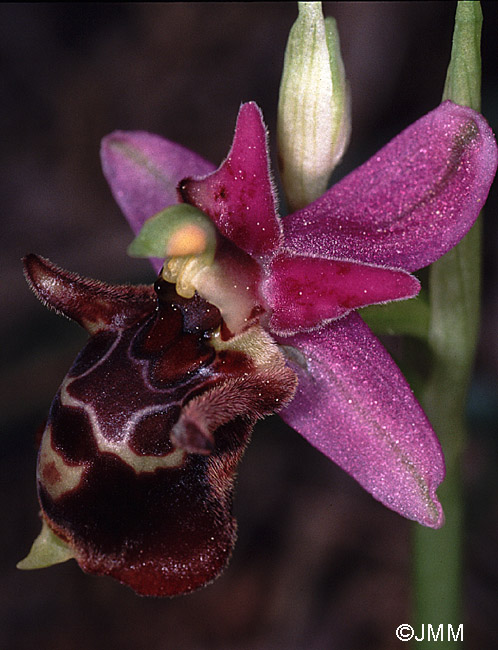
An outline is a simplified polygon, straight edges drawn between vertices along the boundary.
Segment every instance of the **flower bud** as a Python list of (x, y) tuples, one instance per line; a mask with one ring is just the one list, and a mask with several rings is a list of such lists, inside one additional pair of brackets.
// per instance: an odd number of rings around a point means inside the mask
[(299, 16), (292, 28), (288, 40), (280, 89), (278, 112), (278, 139), (280, 171), (289, 209), (294, 211), (307, 205), (320, 196), (326, 189), (330, 175), (344, 153), (350, 135), (350, 106), (336, 23), (333, 18), (323, 19), (320, 2), (299, 2)]

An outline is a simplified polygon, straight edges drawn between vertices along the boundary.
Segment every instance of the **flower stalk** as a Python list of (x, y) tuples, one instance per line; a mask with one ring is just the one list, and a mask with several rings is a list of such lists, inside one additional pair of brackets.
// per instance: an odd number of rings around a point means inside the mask
[[(446, 525), (437, 531), (414, 527), (415, 617), (417, 627), (422, 623), (459, 625), (462, 621), (462, 604), (461, 599), (463, 552), (464, 503), (461, 481), (461, 464), (466, 442), (465, 405), (477, 345), (480, 307), (481, 228), (480, 219), (459, 244), (431, 266), (429, 280), (429, 295), (430, 313), (428, 341), (432, 357), (432, 371), (419, 397), (422, 404), (437, 433), (445, 455), (447, 474), (439, 492), (446, 514)], [(451, 58), (443, 94), (443, 101), (448, 99), (480, 111), (480, 84), (481, 74), (480, 41), (482, 14), (479, 2), (460, 1), (457, 6)], [(423, 643), (416, 648), (427, 647)]]

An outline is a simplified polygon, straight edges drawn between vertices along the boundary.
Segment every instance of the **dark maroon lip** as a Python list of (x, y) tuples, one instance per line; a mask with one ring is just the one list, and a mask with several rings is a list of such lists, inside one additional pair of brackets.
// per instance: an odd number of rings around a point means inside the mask
[(231, 513), (235, 470), (249, 440), (254, 422), (290, 399), (295, 385), (294, 373), (283, 364), (275, 369), (261, 368), (246, 352), (226, 346), (216, 350), (211, 337), (224, 326), (218, 309), (196, 295), (190, 300), (177, 295), (173, 286), (160, 279), (151, 287), (113, 287), (63, 271), (48, 261), (33, 255), (26, 257), (26, 276), (36, 294), (46, 305), (86, 326), (91, 336), (65, 378), (51, 406), (40, 449), (38, 465), (38, 492), (44, 518), (53, 532), (71, 548), (78, 563), (87, 572), (113, 577), (144, 595), (173, 595), (193, 591), (218, 576), (229, 560), (236, 537), (236, 522)]

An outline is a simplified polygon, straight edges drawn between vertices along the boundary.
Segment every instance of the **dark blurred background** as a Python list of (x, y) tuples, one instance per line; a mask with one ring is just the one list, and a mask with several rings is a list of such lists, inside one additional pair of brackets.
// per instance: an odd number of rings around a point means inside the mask
[[(297, 14), (296, 3), (191, 3), (9, 4), (0, 5), (2, 92), (0, 127), (2, 131), (0, 320), (1, 334), (1, 550), (0, 647), (9, 650), (85, 650), (104, 647), (126, 650), (269, 650), (388, 650), (404, 647), (395, 637), (396, 626), (410, 619), (410, 523), (379, 505), (344, 474), (275, 417), (258, 426), (240, 470), (235, 507), (239, 523), (239, 539), (230, 567), (216, 583), (193, 595), (170, 600), (143, 599), (113, 581), (84, 575), (72, 561), (43, 571), (19, 572), (14, 564), (27, 553), (40, 528), (35, 490), (35, 429), (44, 419), (52, 397), (86, 336), (77, 327), (42, 308), (22, 279), (20, 257), (34, 251), (69, 269), (110, 282), (149, 282), (153, 276), (146, 262), (129, 259), (124, 252), (132, 237), (103, 179), (98, 158), (100, 138), (114, 129), (143, 129), (162, 134), (219, 163), (228, 151), (239, 103), (254, 99), (262, 108), (271, 134), (275, 133), (278, 88), (287, 34)], [(353, 103), (353, 133), (350, 148), (336, 178), (361, 163), (399, 131), (439, 103), (449, 56), (455, 4), (451, 2), (325, 3), (325, 14), (337, 17)], [(471, 436), (464, 469), (469, 508), (466, 561), (465, 639), (469, 650), (498, 647), (496, 616), (498, 609), (497, 369), (498, 365), (497, 190), (486, 208), (482, 339), (469, 408)], [(483, 2), (483, 112), (496, 132), (498, 128), (497, 4)]]

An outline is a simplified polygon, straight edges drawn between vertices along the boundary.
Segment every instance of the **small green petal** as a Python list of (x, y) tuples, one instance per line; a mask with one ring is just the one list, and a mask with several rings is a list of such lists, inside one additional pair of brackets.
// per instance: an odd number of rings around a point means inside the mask
[(137, 257), (155, 257), (159, 258), (195, 256), (200, 255), (213, 259), (216, 247), (216, 230), (209, 218), (202, 212), (189, 204), (177, 204), (166, 209), (147, 220), (137, 236), (128, 249), (129, 255)]
[(28, 555), (17, 564), (17, 568), (23, 570), (29, 570), (43, 568), (56, 564), (64, 562), (75, 557), (71, 548), (51, 531), (45, 521), (43, 521), (42, 529), (39, 535), (35, 540)]

